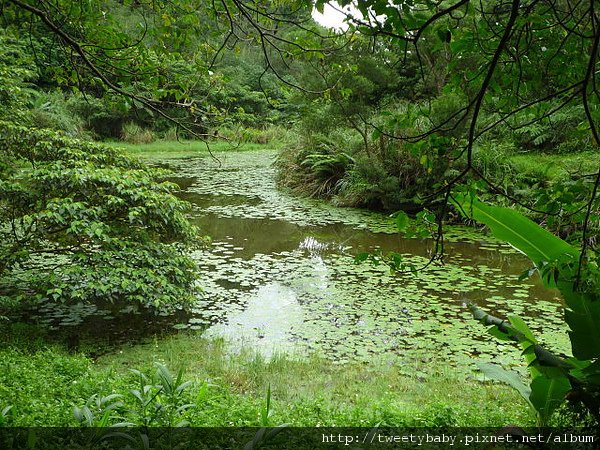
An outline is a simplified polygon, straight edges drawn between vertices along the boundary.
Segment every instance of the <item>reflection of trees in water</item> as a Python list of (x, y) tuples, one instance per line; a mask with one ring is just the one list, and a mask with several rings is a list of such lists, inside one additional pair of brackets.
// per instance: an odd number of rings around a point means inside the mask
[[(99, 300), (94, 304), (60, 304), (52, 303), (23, 305), (15, 314), (14, 321), (33, 324), (43, 324), (42, 332), (47, 334), (45, 340), (59, 344), (73, 351), (84, 351), (93, 357), (111, 352), (115, 347), (126, 343), (132, 345), (146, 342), (152, 337), (163, 336), (177, 332), (173, 327), (176, 323), (186, 323), (191, 315), (181, 310), (169, 311), (162, 311), (135, 304), (123, 302), (108, 303)], [(32, 333), (40, 334), (40, 330), (31, 329)]]
[(244, 252), (240, 252), (240, 256), (251, 256), (256, 253), (262, 253), (266, 254), (295, 250), (306, 234), (306, 232), (302, 227), (283, 221), (264, 219), (221, 218), (213, 216), (198, 218), (194, 223), (199, 226), (202, 233), (211, 236), (214, 241), (222, 241), (229, 237), (233, 238), (229, 242), (244, 248)]
[[(334, 224), (322, 226), (300, 226), (281, 220), (242, 218), (237, 217), (227, 218), (208, 215), (194, 219), (194, 223), (199, 226), (202, 233), (209, 235), (216, 241), (224, 240), (228, 237), (233, 238), (227, 241), (245, 249), (239, 255), (246, 257), (259, 253), (267, 254), (298, 249), (307, 238), (315, 239), (320, 245), (327, 246), (327, 251), (340, 252), (345, 248), (351, 255), (363, 251), (371, 251), (377, 248), (384, 252), (396, 252), (426, 257), (430, 245), (428, 241), (416, 239), (403, 239), (400, 234), (373, 233), (367, 230), (358, 230), (346, 224)], [(518, 274), (529, 267), (526, 259), (514, 253), (503, 251), (492, 246), (482, 248), (479, 243), (449, 242), (446, 246), (448, 260), (459, 264), (461, 259), (469, 264), (483, 264), (498, 268), (510, 274)]]

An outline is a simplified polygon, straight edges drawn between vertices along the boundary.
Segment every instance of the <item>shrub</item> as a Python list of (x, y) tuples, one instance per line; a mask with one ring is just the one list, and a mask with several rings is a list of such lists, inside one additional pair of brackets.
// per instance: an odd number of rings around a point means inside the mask
[[(560, 106), (559, 100), (555, 102), (548, 102), (540, 103), (535, 110), (526, 109), (514, 115), (510, 122), (510, 128), (500, 127), (496, 133), (511, 137), (517, 147), (527, 150), (539, 150), (549, 153), (558, 153), (569, 152), (573, 150), (580, 151), (590, 147), (592, 138), (587, 128), (579, 126), (586, 121), (583, 105), (572, 105), (568, 104), (563, 107)], [(543, 116), (555, 111), (548, 117)]]
[(6, 122), (0, 122), (0, 155), (9, 164), (0, 168), (0, 299), (48, 299), (60, 301), (130, 300), (153, 306), (167, 306), (193, 300), (195, 289), (195, 263), (186, 255), (186, 249), (196, 242), (197, 231), (185, 218), (187, 204), (173, 197), (174, 185), (157, 181), (165, 172), (149, 168), (109, 147), (68, 138), (62, 133), (16, 126)]
[(129, 112), (129, 108), (123, 99), (114, 99), (107, 94), (102, 99), (94, 96), (72, 95), (67, 99), (67, 106), (72, 113), (83, 120), (86, 129), (96, 137), (101, 138), (111, 138), (116, 139), (121, 138), (122, 131), (124, 124), (128, 119)]
[(29, 112), (32, 118), (32, 123), (39, 128), (45, 128), (63, 131), (67, 134), (73, 137), (86, 137), (84, 130), (85, 124), (82, 118), (77, 115), (70, 109), (63, 93), (59, 91), (46, 92), (38, 91)]
[(169, 141), (176, 141), (180, 139), (180, 138), (177, 127), (170, 127), (164, 132), (163, 136), (162, 136), (164, 140)]
[(293, 141), (287, 144), (278, 157), (277, 166), (280, 170), (278, 181), (284, 186), (291, 188), (301, 194), (319, 197), (331, 197), (339, 192), (340, 184), (355, 161), (353, 156), (360, 145), (360, 140), (353, 133), (346, 130), (342, 130), (327, 136), (321, 134), (309, 135), (304, 137), (294, 145)]

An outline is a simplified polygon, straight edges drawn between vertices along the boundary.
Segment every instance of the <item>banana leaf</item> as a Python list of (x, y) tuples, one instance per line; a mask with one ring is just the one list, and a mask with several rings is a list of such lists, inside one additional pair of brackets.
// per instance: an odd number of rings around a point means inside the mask
[[(460, 194), (452, 201), (462, 214), (488, 226), (495, 237), (509, 243), (529, 257), (540, 270), (547, 263), (569, 260), (579, 263), (580, 251), (551, 233), (513, 209), (487, 205), (477, 199)], [(598, 293), (590, 292), (579, 292), (575, 290), (573, 279), (576, 268), (563, 268), (567, 273), (554, 282), (543, 277), (544, 282), (551, 287), (557, 287), (563, 296), (567, 307), (565, 319), (571, 331), (569, 333), (574, 357), (582, 361), (589, 360), (600, 357), (600, 299)]]
[(550, 262), (562, 260), (567, 256), (576, 261), (579, 257), (579, 251), (574, 247), (546, 230), (517, 211), (509, 208), (488, 205), (475, 198), (471, 198), (464, 195), (457, 195), (454, 199), (453, 203), (463, 215), (488, 226), (495, 237), (508, 243), (526, 255), (539, 267), (544, 262)]

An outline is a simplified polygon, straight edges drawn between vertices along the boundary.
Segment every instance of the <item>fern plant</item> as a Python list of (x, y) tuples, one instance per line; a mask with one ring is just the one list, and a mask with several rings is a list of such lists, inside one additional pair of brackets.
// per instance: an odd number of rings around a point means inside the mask
[(342, 152), (338, 153), (315, 153), (307, 155), (299, 165), (308, 171), (313, 180), (315, 187), (312, 196), (330, 196), (336, 193), (340, 182), (349, 169), (354, 163), (354, 159), (346, 153)]
[[(547, 103), (539, 106), (536, 111), (525, 111), (516, 115), (511, 124), (511, 129), (517, 145), (525, 149), (538, 149), (555, 151), (568, 141), (581, 142), (586, 139), (586, 130), (579, 127), (585, 120), (585, 113), (581, 105), (559, 107), (561, 104)], [(550, 117), (545, 116), (551, 111), (553, 111)]]

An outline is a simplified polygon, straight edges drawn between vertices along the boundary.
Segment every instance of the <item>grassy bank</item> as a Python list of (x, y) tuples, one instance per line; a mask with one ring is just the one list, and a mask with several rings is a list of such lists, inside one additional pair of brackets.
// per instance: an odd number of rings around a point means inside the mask
[(128, 154), (141, 157), (145, 159), (152, 159), (156, 160), (172, 158), (185, 158), (208, 155), (212, 152), (247, 151), (259, 150), (267, 148), (271, 148), (275, 149), (280, 147), (282, 143), (274, 142), (266, 144), (250, 143), (238, 143), (223, 141), (207, 142), (183, 140), (182, 141), (158, 140), (148, 144), (133, 144), (121, 141), (106, 142), (106, 144), (116, 148), (123, 148)]
[(593, 173), (598, 170), (600, 163), (600, 156), (597, 152), (587, 151), (577, 153), (563, 154), (523, 153), (517, 153), (510, 156), (510, 160), (521, 172), (533, 174), (538, 177), (546, 177), (552, 180), (566, 178), (573, 174), (578, 174)]
[[(62, 426), (79, 424), (73, 413), (74, 407), (88, 404), (95, 420), (99, 420), (106, 405), (97, 405), (97, 400), (112, 394), (121, 394), (119, 405), (110, 414), (110, 422), (125, 421), (140, 424), (150, 416), (152, 425), (165, 425), (167, 420), (186, 420), (195, 426), (260, 426), (265, 424), (266, 392), (271, 388), (271, 414), (267, 424), (289, 423), (300, 426), (371, 426), (375, 424), (405, 426), (497, 426), (509, 424), (532, 425), (534, 419), (517, 395), (504, 386), (467, 379), (453, 373), (451, 368), (416, 363), (412, 368), (386, 365), (336, 364), (318, 357), (303, 359), (282, 355), (267, 360), (247, 349), (234, 356), (227, 354), (223, 341), (203, 339), (200, 335), (184, 333), (150, 343), (120, 349), (95, 361), (83, 354), (71, 354), (59, 346), (47, 346), (32, 341), (24, 348), (9, 346), (0, 349), (0, 366), (7, 368), (0, 373), (0, 411), (7, 406), (13, 406), (1, 420), (6, 426)], [(181, 369), (184, 379), (194, 382), (172, 398), (165, 395), (154, 400), (172, 406), (194, 404), (167, 418), (163, 413), (153, 412), (151, 406), (142, 412), (139, 401), (130, 391), (140, 388), (140, 376), (129, 369), (138, 369), (147, 376), (146, 385), (153, 386), (161, 383), (156, 363), (163, 364), (175, 375)]]

